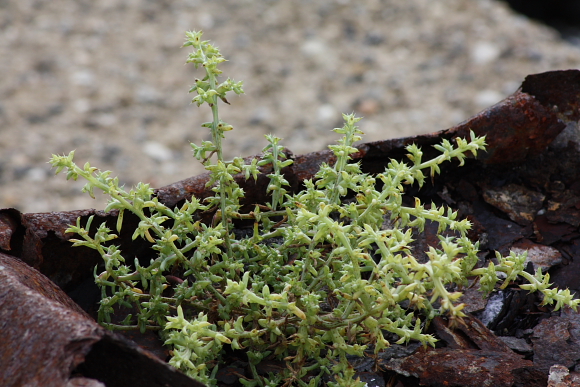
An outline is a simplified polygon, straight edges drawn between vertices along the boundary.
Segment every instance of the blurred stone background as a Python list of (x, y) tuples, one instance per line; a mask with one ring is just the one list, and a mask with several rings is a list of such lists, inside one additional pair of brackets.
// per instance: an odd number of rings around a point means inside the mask
[(189, 86), (202, 71), (184, 63), (190, 48), (180, 48), (186, 30), (203, 29), (205, 38), (215, 43), (229, 61), (222, 66), (225, 76), (244, 81), (246, 96), (230, 97), (231, 106), (220, 105), (223, 119), (236, 127), (225, 141), (227, 158), (257, 154), (265, 144), (263, 134), (272, 133), (285, 139), (283, 143), (296, 154), (320, 150), (338, 137), (329, 130), (341, 125), (341, 112), (354, 112), (365, 117), (360, 123), (368, 141), (432, 132), (457, 124), (515, 91), (527, 74), (579, 67), (580, 49), (552, 29), (513, 12), (505, 3), (494, 0), (367, 0), (287, 1), (263, 0), (0, 0), (0, 207), (14, 207), (26, 213), (104, 207), (105, 197), (101, 195), (94, 200), (79, 191), (85, 182), (66, 182), (64, 175), (54, 176), (47, 163), (52, 153), (68, 153), (75, 148), (77, 164), (88, 162), (100, 168), (112, 170), (128, 187), (141, 180), (158, 187), (204, 172), (192, 157), (189, 143), (209, 139), (209, 133), (198, 125), (210, 119), (210, 108), (190, 105)]

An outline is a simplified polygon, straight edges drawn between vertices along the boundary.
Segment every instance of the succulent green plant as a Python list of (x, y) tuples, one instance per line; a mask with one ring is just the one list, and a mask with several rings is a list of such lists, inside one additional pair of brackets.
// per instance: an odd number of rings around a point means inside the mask
[[(543, 304), (569, 305), (575, 309), (579, 302), (566, 290), (550, 289), (548, 274), (524, 272), (525, 255), (496, 256), (498, 263), (476, 268), (478, 245), (466, 237), (471, 224), (451, 210), (415, 201), (415, 207), (404, 206), (405, 185), (423, 185), (427, 177), (434, 178), (440, 171), (440, 165), (455, 158), (461, 166), (467, 157), (485, 149), (485, 139), (472, 133), (469, 141), (458, 137), (455, 144), (445, 140), (435, 147), (441, 155), (426, 161), (416, 145), (407, 146), (409, 162), (391, 161), (383, 172), (374, 176), (362, 172), (359, 163), (351, 162), (362, 133), (356, 125), (360, 118), (343, 114), (345, 126), (333, 130), (342, 136), (337, 145), (329, 146), (337, 161), (321, 165), (314, 179), (304, 181), (301, 192), (291, 193), (282, 169), (292, 164), (276, 136), (265, 136), (268, 143), (261, 158), (245, 163), (241, 157), (225, 162), (221, 142), (233, 127), (219, 119), (218, 102), (228, 103), (227, 93), (243, 94), (242, 83), (229, 79), (219, 84), (219, 64), (225, 61), (217, 48), (202, 38), (202, 32), (187, 32), (185, 45), (194, 47), (187, 61), (204, 70), (204, 77), (195, 80), (193, 104), (210, 106), (214, 120), (201, 125), (211, 131), (211, 140), (192, 146), (195, 156), (211, 174), (208, 184), (214, 194), (202, 202), (193, 196), (179, 207), (171, 208), (158, 201), (149, 185), (141, 183), (127, 192), (116, 179), (86, 163), (82, 168), (73, 163), (74, 151), (66, 156), (52, 156), (51, 163), (58, 173), (67, 168), (67, 179), (84, 178), (87, 182), (83, 190), (93, 196), (96, 187), (111, 197), (105, 211), (118, 210), (116, 231), (100, 223), (94, 233), (88, 232), (94, 219), (68, 227), (67, 232), (77, 234), (74, 245), (96, 249), (103, 258), (103, 271), (94, 275), (102, 294), (98, 315), (99, 323), (112, 330), (156, 330), (172, 349), (171, 364), (208, 385), (216, 385), (216, 375), (227, 350), (244, 350), (250, 373), (239, 380), (245, 386), (362, 386), (346, 356), (364, 356), (367, 351), (377, 353), (392, 344), (415, 340), (433, 346), (437, 338), (424, 332), (427, 323), (439, 314), (461, 319), (463, 305), (456, 302), (462, 293), (450, 290), (454, 284), (466, 285), (469, 277), (477, 277), (482, 290), (489, 293), (497, 286), (499, 272), (505, 273), (504, 288), (519, 276), (528, 281), (522, 289), (543, 292)], [(123, 214), (128, 211), (140, 218), (132, 239), (142, 238), (155, 252), (155, 258), (145, 263), (136, 258), (131, 262), (114, 242), (123, 226)], [(233, 176), (257, 179), (263, 166), (271, 166), (268, 189), (272, 202), (257, 203), (253, 211), (242, 212), (240, 200), (245, 195)], [(413, 230), (422, 231), (427, 221), (438, 223), (439, 247), (429, 247), (427, 263), (419, 263), (413, 254)], [(261, 375), (256, 366), (267, 358), (287, 363), (281, 373)], [(119, 323), (113, 323), (112, 316), (121, 306), (137, 311)], [(254, 225), (245, 234), (235, 233), (233, 221), (248, 220)], [(203, 222), (201, 214), (213, 214), (212, 222)], [(448, 228), (457, 236), (442, 236)]]

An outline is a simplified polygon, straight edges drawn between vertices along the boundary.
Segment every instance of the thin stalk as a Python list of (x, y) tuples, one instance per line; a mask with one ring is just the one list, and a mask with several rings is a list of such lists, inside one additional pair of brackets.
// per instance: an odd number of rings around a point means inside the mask
[[(306, 280), (306, 275), (312, 265), (312, 257), (308, 253), (305, 258), (305, 261), (303, 269), (301, 275), (301, 277), (300, 281), (303, 282)], [(308, 251), (310, 252), (314, 251), (315, 245), (313, 241), (309, 246)]]
[[(109, 323), (104, 322), (100, 322), (100, 325), (110, 330), (123, 331), (132, 331), (139, 330), (141, 326), (137, 325), (120, 325)], [(151, 331), (158, 331), (162, 329), (162, 327), (158, 326), (147, 325), (146, 324), (145, 329)]]
[[(273, 143), (272, 146), (272, 152), (273, 160), (272, 165), (274, 172), (275, 175), (279, 175), (279, 162), (278, 158), (279, 156), (277, 143)], [(279, 199), (280, 192), (278, 188), (272, 193), (272, 211), (276, 211)], [(282, 187), (277, 187), (280, 188)]]
[[(226, 248), (228, 258), (232, 256), (232, 250), (229, 232), (229, 215), (227, 211), (226, 190), (226, 186), (227, 182), (222, 178), (220, 178), (219, 185), (220, 197), (221, 219), (222, 224), (225, 231), (224, 241)], [(211, 128), (212, 140), (216, 147), (216, 152), (219, 164), (224, 162), (221, 138), (222, 134), (219, 128), (220, 121), (218, 111), (218, 96), (213, 96), (211, 105), (212, 115), (213, 118)], [(211, 90), (216, 90), (216, 76), (212, 74), (206, 69)]]

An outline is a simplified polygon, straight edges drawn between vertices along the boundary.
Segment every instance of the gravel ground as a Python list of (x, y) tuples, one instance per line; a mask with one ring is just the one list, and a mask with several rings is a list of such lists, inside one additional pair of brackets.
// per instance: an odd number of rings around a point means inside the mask
[(555, 31), (513, 13), (505, 4), (494, 0), (406, 0), (330, 0), (326, 1), (222, 0), (157, 1), (153, 0), (0, 0), (0, 207), (14, 207), (26, 213), (104, 207), (105, 198), (94, 200), (79, 191), (84, 182), (66, 182), (64, 176), (54, 177), (47, 162), (52, 153), (67, 153), (76, 148), (76, 161), (111, 170), (128, 186), (142, 180), (158, 187), (203, 172), (192, 156), (189, 141), (198, 143), (210, 135), (198, 125), (210, 118), (209, 108), (190, 105), (189, 86), (200, 73), (191, 65), (183, 66), (189, 50), (180, 48), (186, 30), (203, 29), (205, 38), (215, 42), (229, 61), (222, 67), (225, 76), (244, 81), (246, 96), (230, 98), (231, 105), (220, 108), (224, 119), (236, 128), (225, 142), (228, 157), (258, 153), (265, 144), (263, 134), (272, 133), (285, 139), (283, 143), (297, 154), (320, 150), (337, 138), (329, 129), (341, 125), (341, 113), (354, 111), (365, 118), (359, 123), (366, 134), (364, 142), (436, 131), (458, 123), (514, 92), (527, 74), (579, 67), (580, 49), (561, 40)]

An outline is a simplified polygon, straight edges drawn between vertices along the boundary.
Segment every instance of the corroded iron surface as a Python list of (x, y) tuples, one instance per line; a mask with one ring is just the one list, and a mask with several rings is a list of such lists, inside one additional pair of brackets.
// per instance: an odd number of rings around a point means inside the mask
[(24, 263), (12, 257), (0, 254), (0, 320), (2, 336), (0, 343), (0, 386), (22, 386), (26, 385), (47, 386), (64, 386), (69, 378), (71, 370), (81, 363), (93, 344), (99, 340), (104, 330), (93, 321), (57, 287), (49, 280)]
[(160, 387), (169, 385), (183, 387), (204, 387), (201, 383), (195, 382), (129, 341), (102, 328), (93, 320), (59, 288), (45, 276), (18, 259), (4, 254), (0, 254), (0, 370), (0, 387), (30, 386), (57, 387), (79, 385), (81, 380), (96, 386), (96, 379), (104, 382), (107, 387), (124, 386), (143, 386)]
[[(526, 373), (533, 368), (533, 363), (528, 360), (523, 360), (513, 353), (479, 350), (464, 350), (445, 348), (438, 349), (421, 349), (398, 362), (383, 366), (404, 375), (418, 378), (423, 386), (476, 387), (486, 386), (503, 387), (513, 387), (517, 381), (526, 383), (518, 385), (533, 387), (542, 387), (546, 385), (547, 377), (536, 380), (529, 378), (522, 380), (518, 376)], [(534, 376), (541, 377), (541, 373), (536, 372)]]
[(379, 358), (379, 366), (405, 376), (411, 376), (418, 379), (421, 385), (428, 386), (448, 386), (463, 387), (500, 386), (509, 387), (513, 386), (544, 387), (547, 381), (547, 374), (535, 369), (532, 361), (524, 359), (513, 351), (502, 341), (498, 338), (477, 319), (469, 315), (460, 323), (454, 326), (445, 320), (439, 317), (434, 320), (435, 332), (447, 346), (440, 348), (420, 348), (409, 356), (395, 359), (387, 359)]

